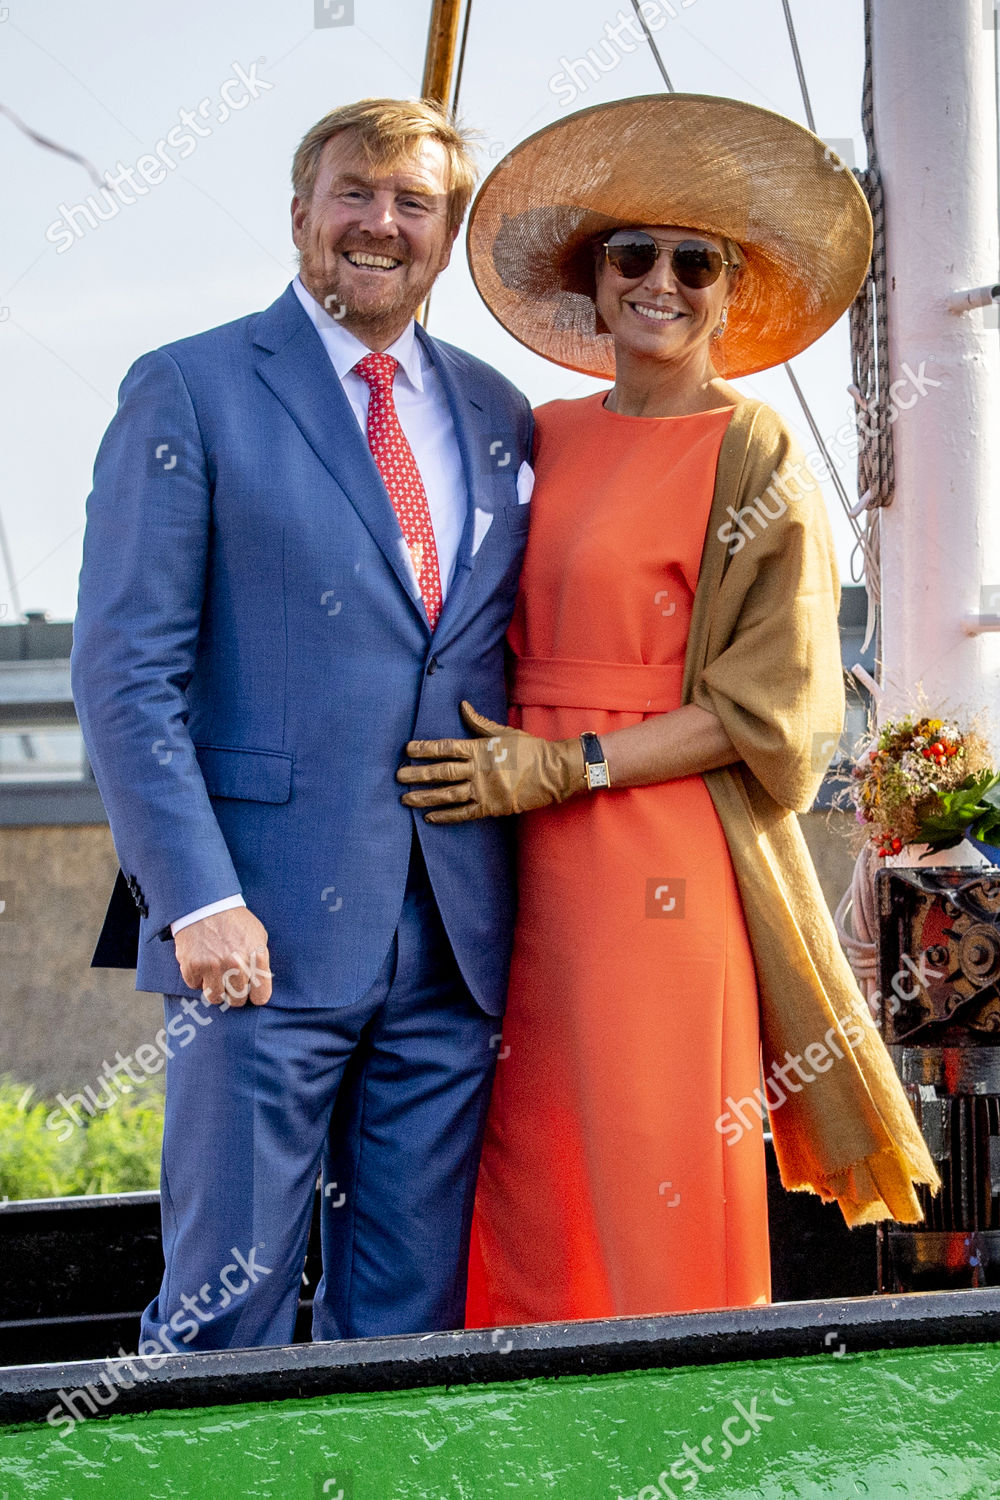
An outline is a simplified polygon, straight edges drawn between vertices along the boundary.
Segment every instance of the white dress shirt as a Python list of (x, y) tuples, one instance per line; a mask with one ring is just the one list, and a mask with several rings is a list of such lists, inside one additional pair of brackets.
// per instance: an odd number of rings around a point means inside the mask
[[(412, 319), (398, 339), (384, 351), (399, 362), (392, 393), (400, 424), (412, 450), (425, 488), (437, 549), (443, 601), (452, 579), (468, 507), (468, 492), (451, 411), (438, 374), (417, 339)], [(353, 369), (371, 350), (332, 317), (296, 277), (292, 284), (299, 301), (315, 326), (366, 440), (370, 387)], [(416, 586), (410, 555), (400, 534), (400, 550)]]
[[(468, 490), (451, 412), (440, 378), (417, 339), (413, 320), (386, 352), (399, 362), (392, 392), (400, 424), (409, 443), (423, 482), (437, 547), (443, 601), (453, 577), (468, 507)], [(300, 303), (316, 329), (366, 440), (370, 387), (353, 368), (371, 350), (332, 317), (296, 276), (292, 284)], [(207, 916), (246, 904), (242, 895), (233, 895), (205, 906), (171, 923), (172, 935)], [(417, 590), (418, 585), (408, 549), (400, 533), (400, 555)]]

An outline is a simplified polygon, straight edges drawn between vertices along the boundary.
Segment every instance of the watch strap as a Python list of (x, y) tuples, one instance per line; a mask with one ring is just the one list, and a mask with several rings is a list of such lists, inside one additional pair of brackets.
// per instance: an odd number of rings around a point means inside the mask
[(611, 784), (609, 770), (603, 749), (595, 732), (586, 731), (579, 736), (583, 750), (587, 785), (590, 791), (609, 788)]

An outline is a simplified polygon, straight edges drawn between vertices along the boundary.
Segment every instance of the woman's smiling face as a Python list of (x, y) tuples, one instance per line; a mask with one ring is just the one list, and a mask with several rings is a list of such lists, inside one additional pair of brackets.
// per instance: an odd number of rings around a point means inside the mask
[(719, 323), (732, 286), (726, 269), (711, 286), (699, 289), (686, 287), (675, 277), (671, 264), (671, 249), (687, 240), (711, 246), (726, 256), (724, 242), (714, 235), (681, 227), (635, 225), (655, 240), (661, 251), (649, 272), (638, 278), (625, 278), (608, 263), (602, 251), (596, 265), (596, 307), (615, 343), (617, 354), (626, 353), (641, 358), (688, 362), (693, 356), (710, 360), (712, 333)]

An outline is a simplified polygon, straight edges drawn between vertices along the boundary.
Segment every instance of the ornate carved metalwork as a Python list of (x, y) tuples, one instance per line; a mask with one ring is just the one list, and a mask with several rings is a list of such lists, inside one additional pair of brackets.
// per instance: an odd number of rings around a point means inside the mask
[(881, 870), (876, 879), (880, 921), (880, 984), (882, 996), (882, 1032), (942, 1179), (939, 1195), (917, 1189), (925, 1217), (921, 1227), (890, 1226), (880, 1235), (880, 1279), (884, 1291), (1000, 1285), (1000, 869), (971, 875), (967, 869)]

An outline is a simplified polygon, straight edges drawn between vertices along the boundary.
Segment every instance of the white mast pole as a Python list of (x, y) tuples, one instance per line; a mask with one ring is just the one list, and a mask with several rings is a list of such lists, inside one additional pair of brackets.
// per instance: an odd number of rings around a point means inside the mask
[(996, 308), (954, 310), (963, 293), (1000, 282), (997, 188), (998, 125), (995, 100), (994, 41), (986, 0), (874, 0), (872, 18), (874, 129), (886, 207), (889, 361), (899, 415), (893, 426), (896, 498), (881, 515), (884, 694), (878, 709), (883, 720), (915, 706), (914, 695), (922, 688), (932, 709), (964, 715), (987, 709), (995, 727), (1000, 715), (1000, 345)]

